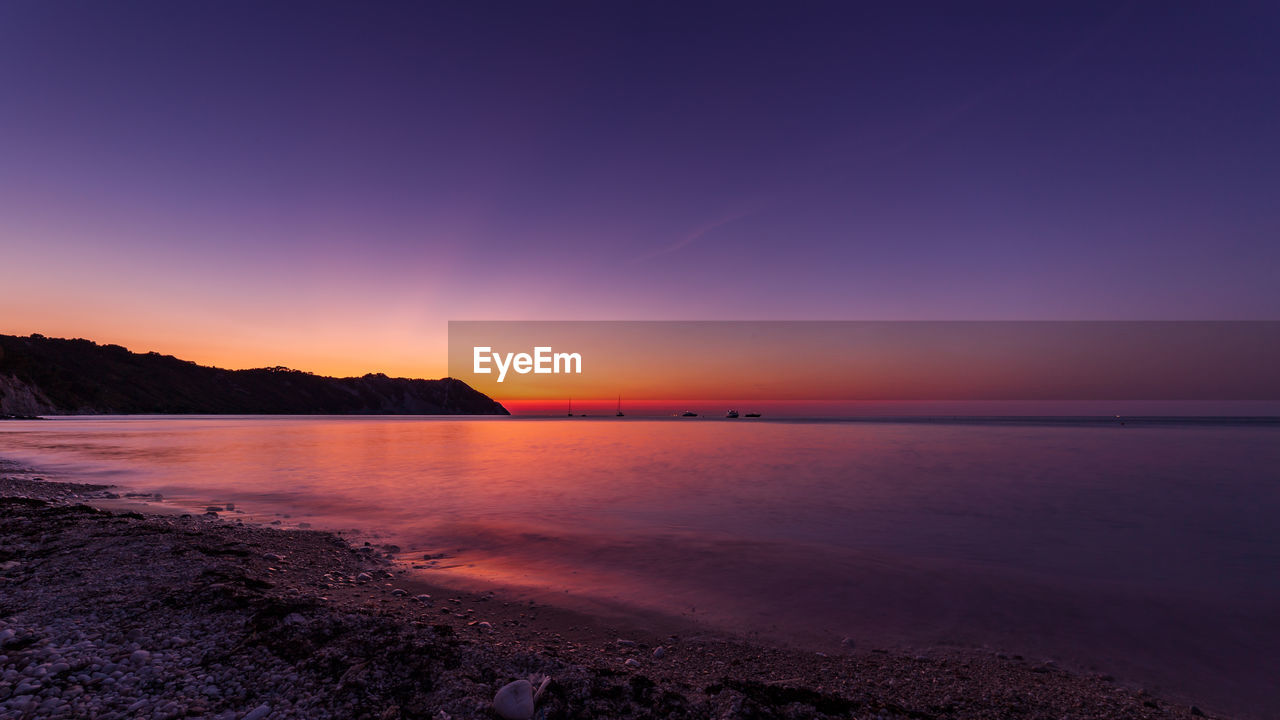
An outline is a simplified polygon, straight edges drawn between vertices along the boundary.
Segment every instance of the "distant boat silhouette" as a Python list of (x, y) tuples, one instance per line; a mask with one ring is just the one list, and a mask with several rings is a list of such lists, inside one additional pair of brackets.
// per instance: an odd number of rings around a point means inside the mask
[(620, 404), (620, 396), (619, 394), (618, 399), (616, 417), (624, 417), (624, 413), (621, 411)]
[(747, 413), (743, 416), (749, 418), (756, 418), (761, 417), (761, 413)]
[(697, 417), (697, 413), (688, 410), (681, 414), (681, 417)]
[(568, 401), (568, 411), (567, 416), (569, 417), (573, 417), (572, 408), (572, 404), (571, 397)]
[(731, 419), (740, 417), (738, 411), (732, 409), (727, 412), (725, 417)]

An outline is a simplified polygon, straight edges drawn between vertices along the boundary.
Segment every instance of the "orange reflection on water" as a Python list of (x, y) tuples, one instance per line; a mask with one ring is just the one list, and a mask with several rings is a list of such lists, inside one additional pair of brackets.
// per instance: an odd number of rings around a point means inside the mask
[(978, 423), (810, 422), (609, 418), (67, 418), (0, 424), (3, 454), (59, 476), (114, 482), (196, 507), (229, 501), (257, 516), (381, 537), (414, 552), (446, 553), (436, 580), (511, 584), (593, 602), (610, 602), (700, 619), (718, 626), (820, 644), (848, 634), (868, 644), (930, 645), (941, 641), (999, 647), (1037, 657), (1073, 658), (1159, 683), (1273, 700), (1267, 662), (1280, 639), (1280, 582), (1268, 564), (1280, 551), (1280, 498), (1275, 492), (1280, 453), (1276, 426), (1038, 422)]

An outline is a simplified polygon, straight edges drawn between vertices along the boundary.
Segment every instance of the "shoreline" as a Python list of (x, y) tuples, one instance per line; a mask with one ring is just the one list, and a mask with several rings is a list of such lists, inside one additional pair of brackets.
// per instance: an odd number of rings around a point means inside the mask
[(941, 650), (925, 656), (859, 648), (828, 655), (709, 632), (668, 618), (606, 617), (489, 591), (465, 592), (432, 584), (386, 557), (395, 548), (358, 545), (325, 531), (282, 529), (229, 522), (224, 518), (89, 507), (109, 500), (107, 487), (0, 476), (0, 718), (86, 717), (335, 718), (494, 718), (493, 693), (516, 679), (551, 677), (534, 717), (817, 718), (1185, 718), (1205, 716), (1199, 709), (1121, 686), (1106, 676), (1088, 676), (988, 651)]

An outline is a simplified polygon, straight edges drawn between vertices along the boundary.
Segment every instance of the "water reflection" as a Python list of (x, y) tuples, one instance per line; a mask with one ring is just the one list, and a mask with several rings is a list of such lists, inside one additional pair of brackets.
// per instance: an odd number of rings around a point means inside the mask
[(690, 615), (715, 624), (820, 646), (851, 634), (865, 644), (978, 644), (1100, 668), (1162, 686), (1258, 707), (1280, 704), (1270, 678), (1280, 675), (1271, 649), (1280, 643), (1280, 428), (1248, 425), (1105, 426), (1065, 424), (771, 423), (587, 420), (254, 417), (250, 418), (82, 418), (0, 424), (0, 455), (73, 476), (102, 478), (198, 505), (229, 501), (261, 513), (282, 513), (321, 527), (366, 529), (414, 550), (448, 553), (454, 579), (508, 583)]

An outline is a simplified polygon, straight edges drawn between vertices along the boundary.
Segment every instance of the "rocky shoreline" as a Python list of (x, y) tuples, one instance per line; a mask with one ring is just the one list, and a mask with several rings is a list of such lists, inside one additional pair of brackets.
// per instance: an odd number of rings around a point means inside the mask
[[(1102, 677), (1076, 675), (1048, 664), (977, 651), (915, 656), (861, 649), (831, 656), (704, 634), (645, 631), (510, 597), (429, 588), (393, 559), (396, 547), (355, 546), (327, 532), (256, 527), (209, 515), (157, 515), (92, 507), (111, 495), (106, 487), (0, 476), (0, 718), (214, 718), (218, 720), (469, 718), (527, 717), (532, 693), (541, 687), (532, 718), (912, 718), (916, 720), (1026, 718), (1188, 718), (1205, 716), (1197, 707), (1168, 702)], [(503, 687), (514, 702), (493, 704)]]

